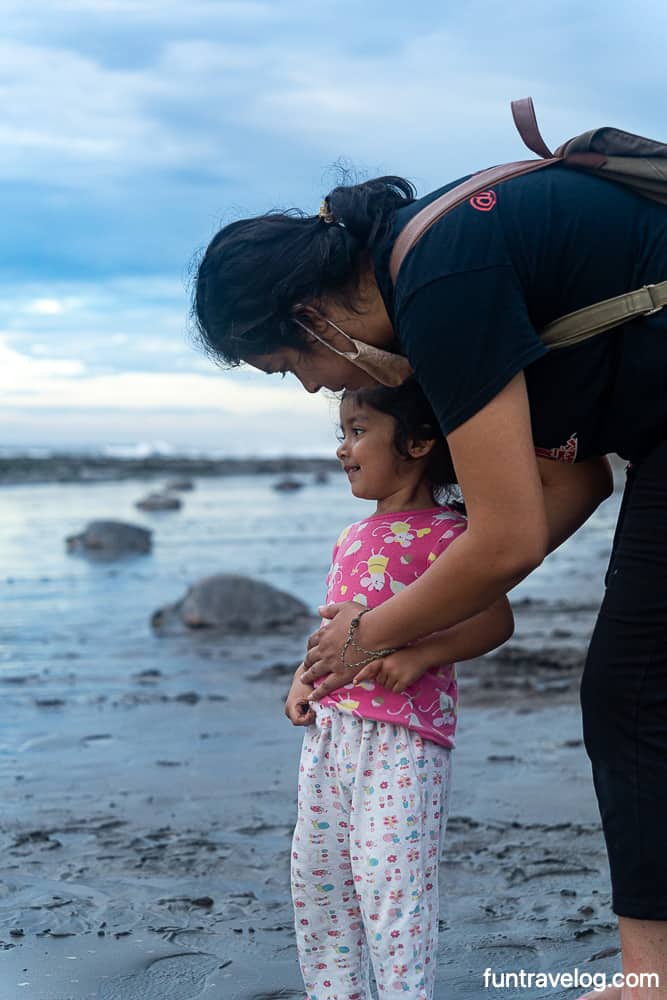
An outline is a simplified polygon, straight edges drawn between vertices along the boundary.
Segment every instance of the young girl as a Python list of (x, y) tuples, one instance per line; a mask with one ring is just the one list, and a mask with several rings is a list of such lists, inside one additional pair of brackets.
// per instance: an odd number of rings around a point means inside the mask
[[(457, 689), (453, 661), (481, 655), (510, 638), (514, 622), (506, 599), (457, 626), (368, 662), (352, 631), (346, 662), (360, 665), (354, 681), (321, 698), (301, 679), (303, 665), (297, 669), (284, 711), (294, 725), (305, 725), (298, 790), (298, 816), (292, 844), (291, 878), (299, 959), (308, 1000), (370, 1000), (369, 955), (380, 995), (399, 993), (408, 1000), (432, 1000), (438, 942), (438, 865), (445, 828), (450, 782), (450, 757), (456, 726)], [(337, 453), (355, 496), (376, 501), (376, 513), (344, 529), (335, 545), (327, 585), (326, 603), (355, 600), (362, 615), (411, 583), (466, 529), (465, 517), (451, 506), (438, 505), (438, 497), (454, 477), (449, 453), (435, 417), (417, 384), (411, 379), (398, 388), (373, 387), (344, 392), (340, 408), (341, 440)]]

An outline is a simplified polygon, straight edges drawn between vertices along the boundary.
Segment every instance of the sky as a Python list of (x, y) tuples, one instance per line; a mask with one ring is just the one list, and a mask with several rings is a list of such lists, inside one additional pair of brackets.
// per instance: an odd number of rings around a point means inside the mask
[(198, 256), (220, 226), (245, 215), (294, 206), (316, 213), (342, 162), (362, 178), (387, 173), (407, 175), (422, 194), (461, 175), (503, 161), (528, 157), (514, 128), (508, 102), (532, 94), (544, 137), (553, 145), (594, 126), (610, 124), (667, 141), (664, 58), (667, 17), (665, 0), (534, 0), (400, 3), (388, 0), (4, 0), (0, 63), (0, 450), (137, 448), (226, 454), (334, 454), (335, 403), (325, 395), (309, 397), (291, 377), (283, 381), (245, 369), (221, 371), (194, 346), (189, 318), (191, 277)]

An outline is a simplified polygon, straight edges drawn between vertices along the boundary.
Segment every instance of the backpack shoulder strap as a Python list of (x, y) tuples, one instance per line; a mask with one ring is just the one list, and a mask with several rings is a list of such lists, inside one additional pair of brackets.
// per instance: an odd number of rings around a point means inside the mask
[(522, 175), (558, 162), (559, 158), (528, 160), (497, 166), (473, 175), (467, 180), (453, 188), (426, 206), (411, 219), (398, 234), (391, 253), (389, 267), (392, 282), (394, 285), (404, 259), (425, 232), (450, 211), (475, 195), (481, 193), (493, 185), (513, 177)]
[[(404, 259), (425, 232), (449, 212), (467, 200), (506, 180), (558, 163), (587, 168), (609, 179), (628, 184), (649, 197), (667, 204), (667, 146), (635, 135), (608, 128), (593, 130), (565, 143), (552, 153), (540, 134), (531, 97), (512, 102), (512, 112), (516, 126), (525, 144), (541, 158), (500, 165), (475, 174), (426, 206), (414, 216), (398, 234), (391, 253), (389, 265), (390, 276), (394, 286)], [(550, 349), (570, 346), (643, 315), (652, 315), (667, 306), (667, 280), (576, 310), (550, 323), (539, 333), (543, 341)]]
[(532, 97), (512, 101), (512, 112), (517, 129), (528, 148), (539, 155), (542, 159), (518, 161), (494, 167), (475, 174), (428, 205), (413, 217), (399, 233), (391, 253), (389, 268), (391, 280), (394, 285), (405, 257), (425, 232), (451, 210), (493, 185), (559, 162), (575, 166), (584, 166), (590, 169), (601, 168), (607, 163), (607, 156), (595, 149), (594, 144), (573, 145), (574, 140), (552, 153), (544, 141), (538, 127)]
[(667, 304), (667, 280), (656, 284), (651, 284), (627, 293), (589, 305), (559, 318), (548, 324), (539, 331), (541, 340), (550, 350), (569, 347), (628, 322), (640, 316), (650, 316), (662, 310)]

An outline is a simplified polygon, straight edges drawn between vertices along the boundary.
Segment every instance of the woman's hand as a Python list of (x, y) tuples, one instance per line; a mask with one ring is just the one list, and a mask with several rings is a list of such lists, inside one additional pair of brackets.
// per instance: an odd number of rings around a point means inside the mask
[(303, 682), (303, 664), (300, 664), (295, 674), (285, 705), (285, 716), (296, 726), (313, 724), (315, 720), (315, 713), (309, 702), (312, 697), (312, 686)]
[[(304, 662), (305, 672), (301, 677), (305, 683), (316, 684), (318, 679), (326, 674), (333, 674), (316, 692), (319, 696), (350, 682), (354, 675), (356, 668), (345, 667), (341, 660), (341, 651), (348, 637), (350, 623), (364, 608), (358, 603), (352, 601), (338, 604), (331, 604), (318, 609), (321, 616), (329, 621), (308, 638), (307, 652)], [(353, 663), (363, 657), (358, 653), (350, 647), (346, 659)]]

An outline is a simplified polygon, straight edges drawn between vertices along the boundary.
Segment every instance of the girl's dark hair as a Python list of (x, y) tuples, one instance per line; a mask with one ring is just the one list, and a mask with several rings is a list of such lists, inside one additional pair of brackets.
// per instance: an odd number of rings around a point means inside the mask
[(219, 231), (211, 241), (196, 269), (192, 309), (197, 338), (209, 355), (228, 365), (237, 365), (247, 356), (268, 354), (283, 346), (305, 347), (304, 332), (292, 321), (295, 307), (325, 295), (334, 295), (338, 301), (350, 307), (374, 247), (387, 232), (395, 210), (414, 201), (416, 191), (410, 182), (400, 177), (385, 176), (359, 184), (336, 186), (324, 200), (333, 222), (318, 215), (310, 216), (298, 210), (277, 211), (231, 223)]
[(434, 499), (438, 502), (446, 502), (461, 512), (465, 513), (448, 444), (430, 404), (419, 385), (412, 377), (397, 387), (376, 386), (344, 391), (341, 397), (341, 404), (348, 398), (392, 417), (395, 421), (394, 446), (398, 454), (405, 459), (411, 460), (409, 449), (411, 445), (424, 441), (434, 440), (435, 444), (427, 457), (425, 475), (432, 487)]

